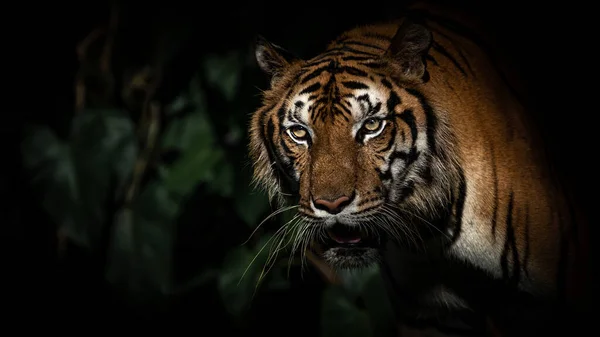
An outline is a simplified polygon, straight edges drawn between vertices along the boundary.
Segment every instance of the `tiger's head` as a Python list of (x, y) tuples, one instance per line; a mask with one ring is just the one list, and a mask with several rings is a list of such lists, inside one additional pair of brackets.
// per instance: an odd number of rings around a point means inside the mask
[(425, 56), (432, 40), (431, 32), (422, 25), (405, 21), (402, 25), (390, 24), (375, 28), (365, 27), (346, 33), (332, 43), (324, 53), (309, 60), (298, 59), (283, 49), (262, 39), (257, 42), (256, 57), (260, 68), (271, 76), (271, 87), (264, 92), (262, 107), (253, 114), (250, 127), (250, 154), (254, 167), (254, 178), (273, 195), (295, 197), (305, 227), (300, 233), (302, 239), (319, 245), (327, 262), (337, 268), (354, 268), (366, 266), (378, 260), (382, 242), (392, 237), (410, 243), (418, 234), (414, 225), (423, 213), (433, 211), (446, 203), (444, 181), (435, 176), (444, 176), (444, 167), (436, 156), (436, 118), (418, 89), (427, 79)]

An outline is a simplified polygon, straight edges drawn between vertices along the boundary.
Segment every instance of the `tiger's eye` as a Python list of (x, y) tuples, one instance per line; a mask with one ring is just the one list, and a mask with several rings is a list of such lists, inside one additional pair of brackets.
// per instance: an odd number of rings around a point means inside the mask
[(290, 129), (290, 132), (293, 136), (294, 137), (298, 139), (304, 139), (307, 135), (307, 130), (300, 126), (295, 126)]
[(370, 119), (368, 119), (363, 125), (364, 129), (371, 132), (377, 131), (380, 128), (381, 124), (381, 120), (372, 118)]

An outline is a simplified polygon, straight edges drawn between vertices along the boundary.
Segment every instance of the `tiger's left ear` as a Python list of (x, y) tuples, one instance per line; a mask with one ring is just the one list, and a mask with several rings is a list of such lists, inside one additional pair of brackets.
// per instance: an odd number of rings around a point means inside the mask
[(273, 85), (277, 79), (281, 76), (286, 67), (295, 62), (300, 60), (300, 59), (288, 51), (276, 45), (269, 42), (262, 36), (258, 36), (256, 40), (255, 55), (259, 67), (267, 74), (271, 76), (271, 84)]
[(424, 58), (432, 42), (432, 35), (428, 28), (420, 24), (414, 22), (409, 19), (405, 19), (398, 29), (386, 53), (386, 57), (391, 60), (393, 65), (398, 67), (400, 77), (404, 80), (417, 83), (423, 83), (426, 69), (426, 65)]

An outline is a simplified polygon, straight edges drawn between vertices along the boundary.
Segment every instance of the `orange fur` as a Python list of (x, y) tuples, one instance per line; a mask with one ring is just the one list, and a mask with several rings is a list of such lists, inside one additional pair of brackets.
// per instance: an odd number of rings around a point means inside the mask
[[(263, 105), (253, 115), (250, 127), (250, 152), (257, 181), (270, 188), (272, 194), (284, 193), (281, 169), (288, 170), (291, 181), (296, 180), (301, 212), (308, 217), (316, 216), (311, 199), (357, 195), (356, 212), (369, 212), (396, 197), (393, 207), (409, 219), (442, 217), (445, 205), (450, 205), (450, 219), (461, 221), (460, 234), (456, 228), (446, 228), (448, 235), (456, 235), (444, 253), (451, 260), (457, 260), (484, 271), (494, 279), (516, 279), (514, 287), (529, 294), (552, 301), (562, 298), (576, 303), (575, 290), (581, 290), (585, 281), (586, 228), (584, 220), (576, 217), (566, 191), (551, 171), (535, 127), (528, 119), (527, 111), (503, 78), (503, 66), (496, 64), (496, 58), (476, 40), (444, 25), (443, 21), (426, 19), (424, 24), (432, 35), (432, 43), (426, 50), (424, 68), (407, 45), (415, 42), (415, 50), (422, 48), (409, 32), (395, 47), (394, 38), (403, 21), (360, 27), (346, 32), (330, 44), (325, 52), (310, 60), (285, 59), (268, 45), (262, 50), (276, 68), (271, 88), (264, 92)], [(385, 110), (393, 92), (399, 97), (399, 103), (393, 106), (382, 132), (362, 144), (350, 130), (354, 127), (357, 104), (345, 104), (343, 98), (361, 90), (342, 82), (357, 82), (363, 84), (374, 102), (379, 101)], [(413, 184), (410, 192), (389, 190), (401, 185), (387, 185), (379, 171), (391, 161), (384, 150), (393, 141), (395, 149), (413, 149), (421, 155), (404, 171)], [(304, 121), (311, 134), (310, 143), (303, 145), (288, 135), (282, 125), (282, 112), (294, 111), (311, 117)], [(432, 7), (417, 5), (418, 9), (459, 21), (476, 33), (478, 24), (458, 14)], [(300, 102), (310, 105), (310, 110), (294, 109), (300, 92), (317, 83), (319, 88), (311, 92), (314, 99)], [(361, 73), (337, 70), (345, 68), (359, 69)], [(460, 206), (456, 201), (462, 193), (465, 198)], [(329, 64), (329, 71), (318, 71)], [(273, 163), (278, 160), (284, 163), (280, 167)]]

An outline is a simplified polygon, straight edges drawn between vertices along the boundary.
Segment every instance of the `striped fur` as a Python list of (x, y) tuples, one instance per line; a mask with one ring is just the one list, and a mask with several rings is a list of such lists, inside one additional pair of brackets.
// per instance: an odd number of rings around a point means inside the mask
[[(470, 30), (456, 23), (457, 16), (446, 10), (417, 5), (412, 13), (424, 14), (422, 22), (404, 18), (394, 22), (361, 27), (345, 32), (321, 54), (309, 60), (295, 59), (264, 40), (257, 46), (257, 58), (262, 68), (272, 76), (271, 87), (264, 92), (263, 105), (253, 114), (250, 126), (250, 154), (254, 165), (255, 179), (275, 197), (290, 195), (296, 197), (306, 228), (300, 233), (318, 244), (326, 230), (338, 222), (376, 233), (382, 246), (349, 250), (336, 248), (324, 249), (323, 255), (329, 263), (340, 268), (354, 268), (380, 261), (394, 282), (404, 286), (400, 293), (418, 293), (413, 300), (425, 309), (412, 307), (405, 310), (425, 314), (433, 310), (482, 308), (487, 312), (491, 306), (469, 298), (501, 300), (487, 293), (471, 294), (457, 283), (475, 282), (469, 275), (480, 272), (490, 284), (502, 283), (502, 288), (550, 301), (570, 299), (570, 290), (580, 286), (576, 259), (585, 234), (563, 189), (551, 173), (535, 130), (528, 121), (525, 109), (499, 67), (472, 25)], [(340, 213), (331, 214), (315, 207), (314, 199), (333, 199), (346, 195), (351, 201)], [(364, 125), (371, 118), (377, 118), (384, 126), (375, 133), (365, 132)], [(299, 126), (308, 134), (297, 140), (290, 131)], [(412, 265), (431, 267), (425, 272), (413, 272)], [(435, 263), (413, 261), (442, 261)]]

